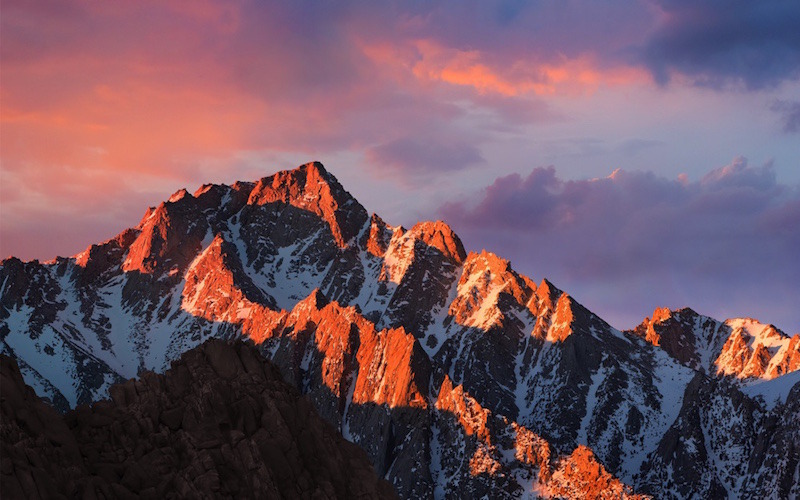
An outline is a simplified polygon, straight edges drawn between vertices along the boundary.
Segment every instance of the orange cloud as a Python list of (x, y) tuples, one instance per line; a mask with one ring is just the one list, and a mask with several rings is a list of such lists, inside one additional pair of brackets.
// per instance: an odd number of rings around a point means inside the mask
[(598, 63), (590, 56), (586, 55), (571, 59), (564, 57), (555, 62), (538, 62), (519, 59), (511, 64), (493, 63), (491, 58), (475, 50), (466, 51), (447, 48), (433, 42), (425, 40), (416, 42), (419, 58), (412, 70), (417, 78), (473, 88), (480, 94), (497, 94), (510, 97), (528, 94), (544, 95), (561, 94), (591, 94), (603, 85), (610, 86), (631, 85), (650, 81), (649, 73), (639, 68), (624, 66), (609, 68), (600, 68)]

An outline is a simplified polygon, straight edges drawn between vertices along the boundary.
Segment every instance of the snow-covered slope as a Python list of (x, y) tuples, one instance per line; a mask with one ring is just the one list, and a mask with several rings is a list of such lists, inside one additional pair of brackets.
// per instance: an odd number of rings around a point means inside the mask
[[(687, 311), (664, 314), (630, 332), (617, 331), (547, 280), (535, 281), (514, 271), (510, 263), (490, 253), (467, 253), (453, 231), (443, 222), (422, 222), (407, 230), (372, 216), (317, 162), (255, 181), (203, 186), (192, 195), (183, 190), (147, 212), (139, 225), (74, 257), (44, 263), (6, 259), (0, 268), (0, 349), (18, 360), (27, 382), (62, 408), (104, 397), (109, 384), (147, 369), (163, 371), (172, 360), (209, 337), (249, 337), (282, 369), (284, 376), (314, 401), (321, 415), (367, 451), (378, 471), (406, 497), (480, 497), (491, 485), (493, 497), (560, 495), (588, 489), (571, 470), (585, 466), (614, 493), (632, 493), (611, 476), (636, 489), (662, 498), (679, 484), (702, 495), (714, 495), (719, 484), (734, 496), (754, 484), (769, 495), (797, 469), (797, 460), (778, 470), (758, 468), (758, 461), (770, 458), (756, 444), (761, 426), (783, 427), (779, 417), (790, 403), (739, 391), (733, 398), (723, 375), (770, 378), (796, 369), (797, 340), (744, 320), (722, 323)], [(701, 429), (713, 429), (707, 442), (720, 443), (731, 434), (744, 443), (721, 463), (721, 451), (691, 454), (692, 468), (674, 467), (677, 446), (698, 447)], [(468, 414), (496, 422), (480, 432), (452, 420)], [(770, 356), (761, 372), (735, 368), (734, 359), (762, 360), (764, 349)], [(748, 480), (708, 479), (723, 464)], [(547, 447), (550, 459), (531, 459)], [(663, 333), (672, 320), (677, 334)], [(669, 481), (658, 474), (669, 469)], [(454, 450), (442, 445), (460, 443)]]

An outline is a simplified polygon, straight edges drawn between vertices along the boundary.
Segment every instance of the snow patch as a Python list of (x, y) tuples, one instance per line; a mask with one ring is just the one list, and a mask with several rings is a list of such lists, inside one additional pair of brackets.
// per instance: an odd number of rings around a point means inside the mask
[(608, 373), (608, 369), (603, 365), (607, 357), (605, 354), (600, 366), (596, 372), (592, 376), (591, 383), (587, 394), (586, 403), (586, 410), (581, 422), (577, 437), (578, 444), (589, 445), (588, 440), (588, 432), (597, 402), (597, 391), (601, 384), (605, 379)]
[(741, 391), (752, 398), (760, 398), (766, 405), (768, 410), (770, 410), (779, 404), (785, 404), (790, 392), (800, 381), (800, 371), (795, 371), (771, 380), (762, 381), (741, 387)]

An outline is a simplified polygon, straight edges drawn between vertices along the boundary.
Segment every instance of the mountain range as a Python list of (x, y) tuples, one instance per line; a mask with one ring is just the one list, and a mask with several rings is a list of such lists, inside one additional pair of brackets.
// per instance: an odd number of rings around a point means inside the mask
[(183, 189), (146, 213), (139, 224), (72, 257), (43, 262), (6, 258), (0, 265), (0, 350), (15, 360), (26, 383), (61, 411), (109, 397), (110, 387), (150, 371), (163, 373), (183, 354), (211, 339), (245, 339), (277, 367), (285, 380), (310, 400), (321, 417), (364, 451), (380, 477), (385, 478), (402, 498), (533, 498), (542, 497), (631, 498), (790, 498), (800, 496), (800, 339), (748, 317), (719, 321), (688, 309), (657, 309), (636, 328), (618, 331), (545, 278), (536, 281), (515, 271), (509, 262), (489, 252), (469, 252), (445, 222), (421, 222), (406, 230), (367, 212), (320, 163), (314, 162), (252, 182), (202, 186), (192, 194)]

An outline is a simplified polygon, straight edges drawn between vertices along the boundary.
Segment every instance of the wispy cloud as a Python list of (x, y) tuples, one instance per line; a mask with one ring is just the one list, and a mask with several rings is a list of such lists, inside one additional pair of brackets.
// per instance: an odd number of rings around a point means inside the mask
[(800, 132), (800, 101), (794, 101), (778, 100), (772, 104), (770, 109), (780, 115), (781, 126), (783, 131), (791, 134)]
[(435, 136), (421, 137), (414, 137), (408, 136), (382, 144), (367, 150), (367, 160), (378, 168), (394, 171), (401, 174), (410, 171), (417, 171), (421, 173), (433, 171), (457, 171), (485, 162), (479, 150), (474, 144), (458, 139), (449, 139)]

